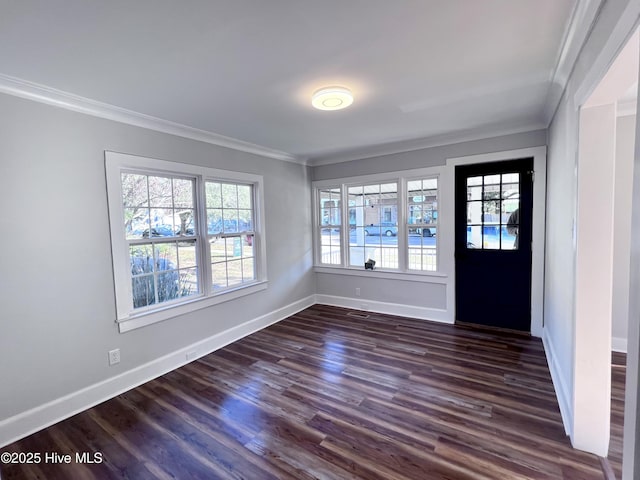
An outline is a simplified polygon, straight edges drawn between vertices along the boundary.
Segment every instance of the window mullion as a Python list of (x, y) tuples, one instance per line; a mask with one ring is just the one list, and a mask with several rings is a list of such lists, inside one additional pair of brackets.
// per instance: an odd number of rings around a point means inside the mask
[(312, 219), (313, 225), (313, 239), (314, 265), (321, 265), (321, 247), (322, 249), (321, 234), (322, 228), (320, 224), (321, 215), (320, 212), (320, 189), (316, 187), (313, 191), (312, 205), (313, 205)]
[(263, 223), (265, 219), (261, 217), (259, 206), (257, 202), (258, 195), (261, 195), (261, 185), (253, 183), (250, 194), (251, 196), (251, 217), (253, 228), (253, 240), (254, 273), (255, 279), (260, 279), (266, 277), (266, 271), (263, 271), (263, 264), (261, 261), (257, 261), (261, 254), (263, 242), (265, 242), (264, 229)]
[(341, 226), (340, 230), (341, 234), (341, 266), (344, 267), (350, 265), (349, 249), (350, 227), (349, 213), (348, 194), (348, 190), (345, 184), (340, 184), (341, 202)]
[[(126, 297), (126, 316), (131, 315), (134, 309), (133, 282), (131, 272), (131, 244), (129, 240), (125, 240), (126, 251), (126, 255), (122, 259), (124, 265), (126, 265), (127, 276), (125, 281), (124, 277), (121, 281), (125, 285)], [(121, 305), (117, 305), (118, 313), (120, 312)], [(116, 288), (118, 288), (118, 284), (116, 284)], [(122, 198), (122, 195), (119, 196)]]
[(203, 295), (210, 296), (212, 288), (211, 257), (210, 246), (208, 236), (205, 182), (203, 177), (196, 177), (196, 191), (195, 208), (198, 219), (197, 229), (198, 235), (196, 254), (197, 258), (197, 263), (201, 285), (200, 290)]
[(407, 271), (408, 259), (408, 243), (409, 245), (407, 222), (407, 186), (405, 178), (399, 178), (397, 181), (397, 202), (396, 206), (397, 210), (398, 232), (398, 269), (403, 272)]

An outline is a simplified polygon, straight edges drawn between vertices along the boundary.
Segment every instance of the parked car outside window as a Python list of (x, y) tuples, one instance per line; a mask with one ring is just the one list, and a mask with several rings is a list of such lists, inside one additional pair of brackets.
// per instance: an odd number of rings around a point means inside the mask
[(398, 228), (395, 224), (388, 222), (382, 222), (377, 225), (372, 224), (364, 227), (364, 234), (368, 236), (369, 235), (384, 235), (389, 237), (392, 236), (397, 236), (398, 232)]
[(170, 236), (174, 236), (173, 225), (161, 224), (149, 229), (145, 229), (141, 235), (145, 238), (149, 238), (151, 233), (151, 237)]
[(425, 228), (420, 228), (416, 229), (416, 233), (420, 234), (424, 237), (431, 237), (435, 236), (437, 231), (436, 227), (423, 227)]

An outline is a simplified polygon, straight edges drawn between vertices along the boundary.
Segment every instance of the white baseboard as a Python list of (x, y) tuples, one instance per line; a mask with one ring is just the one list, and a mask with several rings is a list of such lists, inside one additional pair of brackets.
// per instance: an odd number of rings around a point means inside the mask
[(612, 337), (612, 351), (622, 353), (627, 353), (627, 338), (617, 337)]
[(447, 310), (430, 308), (385, 302), (376, 301), (360, 298), (343, 297), (330, 295), (316, 294), (316, 303), (374, 312), (416, 318), (450, 324), (455, 323), (449, 317)]
[[(240, 339), (288, 317), (316, 303), (314, 294), (293, 303), (178, 350), (128, 371), (19, 414), (0, 422), (0, 448), (7, 445), (127, 391), (171, 371)], [(191, 357), (187, 361), (187, 354)]]
[(566, 380), (561, 373), (553, 344), (548, 334), (548, 329), (543, 329), (542, 339), (546, 357), (559, 406), (562, 419), (566, 434), (570, 436), (571, 428), (573, 424), (573, 411), (571, 407), (569, 391)]

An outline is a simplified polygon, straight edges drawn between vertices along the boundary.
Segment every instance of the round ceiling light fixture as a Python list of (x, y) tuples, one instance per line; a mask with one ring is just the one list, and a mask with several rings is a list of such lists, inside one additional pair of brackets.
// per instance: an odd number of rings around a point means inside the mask
[(353, 102), (353, 96), (350, 90), (346, 88), (337, 86), (331, 87), (324, 87), (318, 90), (313, 94), (312, 101), (313, 108), (314, 107), (321, 110), (339, 110), (350, 106)]

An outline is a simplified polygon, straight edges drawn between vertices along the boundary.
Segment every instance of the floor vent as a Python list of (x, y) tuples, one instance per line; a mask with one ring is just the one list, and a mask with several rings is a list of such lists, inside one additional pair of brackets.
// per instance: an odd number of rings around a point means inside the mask
[(347, 316), (350, 316), (362, 319), (366, 319), (370, 317), (370, 315), (368, 314), (356, 312), (349, 312), (348, 311)]

